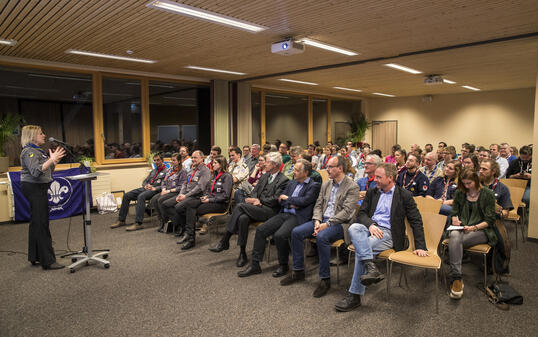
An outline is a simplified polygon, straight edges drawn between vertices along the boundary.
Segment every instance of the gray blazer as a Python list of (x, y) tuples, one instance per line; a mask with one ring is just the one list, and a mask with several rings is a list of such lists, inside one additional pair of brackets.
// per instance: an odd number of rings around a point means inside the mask
[[(336, 195), (334, 215), (328, 221), (330, 225), (342, 224), (350, 222), (353, 218), (360, 195), (360, 189), (356, 183), (349, 177), (345, 176), (341, 183), (341, 185)], [(313, 220), (322, 221), (323, 215), (327, 207), (330, 196), (333, 183), (332, 178), (329, 181), (323, 184), (315, 205), (313, 215)]]

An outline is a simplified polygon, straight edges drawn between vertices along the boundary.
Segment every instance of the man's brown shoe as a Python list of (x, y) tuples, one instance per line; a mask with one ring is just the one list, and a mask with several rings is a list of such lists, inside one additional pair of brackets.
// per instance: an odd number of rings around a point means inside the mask
[(117, 221), (117, 222), (111, 225), (110, 226), (111, 230), (112, 229), (124, 226), (126, 225), (125, 221)]
[(134, 231), (139, 230), (144, 228), (144, 225), (142, 224), (135, 223), (131, 225), (127, 227), (126, 226), (126, 231)]
[(201, 235), (205, 235), (207, 232), (207, 224), (203, 224), (199, 231), (200, 236)]

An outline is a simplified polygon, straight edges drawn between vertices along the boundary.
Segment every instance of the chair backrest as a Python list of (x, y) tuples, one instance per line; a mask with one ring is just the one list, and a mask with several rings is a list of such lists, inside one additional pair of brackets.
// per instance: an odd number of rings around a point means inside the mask
[[(441, 239), (446, 221), (447, 217), (436, 213), (431, 213), (427, 212), (425, 213), (421, 213), (426, 246), (428, 251), (433, 254), (437, 255), (437, 248)], [(414, 238), (413, 231), (407, 219), (405, 219), (406, 229), (406, 234), (409, 240), (409, 244), (408, 251), (415, 251)]]
[(513, 206), (515, 210), (517, 210), (522, 202), (522, 198), (525, 191), (525, 188), (518, 187), (511, 185), (507, 185), (508, 190), (509, 189), (511, 201)]
[(324, 183), (328, 181), (329, 179), (328, 171), (325, 169), (323, 169), (318, 171), (320, 174), (322, 178), (322, 182)]
[(525, 189), (527, 185), (527, 180), (523, 179), (517, 179), (509, 178), (511, 179), (506, 178), (504, 179), (500, 179), (500, 182), (509, 187), (511, 186)]
[(414, 197), (414, 199), (421, 214), (426, 213), (432, 213), (437, 214), (440, 210), (442, 205), (442, 201), (434, 199), (417, 196), (418, 197)]

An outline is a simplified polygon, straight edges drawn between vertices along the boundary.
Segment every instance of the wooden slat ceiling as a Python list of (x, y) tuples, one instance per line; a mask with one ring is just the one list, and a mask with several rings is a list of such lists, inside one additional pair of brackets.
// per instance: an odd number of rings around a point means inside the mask
[[(5, 56), (84, 65), (119, 68), (157, 73), (232, 80), (299, 69), (392, 55), (517, 35), (538, 32), (538, 0), (509, 1), (505, 0), (405, 1), (388, 0), (368, 1), (363, 0), (347, 1), (282, 0), (278, 1), (198, 0), (179, 2), (269, 27), (266, 31), (256, 34), (146, 7), (149, 0), (5, 0), (0, 2), (0, 38), (15, 39), (19, 43), (14, 47), (0, 46), (0, 56)], [(440, 73), (459, 83), (452, 86), (424, 86), (421, 76), (408, 74), (384, 67), (377, 63), (299, 74), (288, 77), (321, 83), (318, 90), (333, 92), (332, 85), (362, 89), (367, 94), (373, 91), (388, 92), (401, 96), (440, 93), (467, 92), (459, 84), (467, 84), (486, 90), (530, 87), (535, 86), (538, 38), (521, 40), (402, 58), (393, 61), (430, 73)], [(303, 54), (291, 56), (271, 55), (270, 44), (289, 36), (308, 37), (359, 52), (358, 56), (350, 57), (307, 46)], [(66, 54), (69, 48), (127, 56), (126, 50), (134, 50), (133, 57), (158, 60), (156, 64), (143, 64)], [(188, 64), (244, 72), (246, 76), (223, 75), (185, 69)], [(305, 89), (304, 85), (284, 83), (273, 79), (253, 81), (253, 85), (267, 85), (291, 89)]]

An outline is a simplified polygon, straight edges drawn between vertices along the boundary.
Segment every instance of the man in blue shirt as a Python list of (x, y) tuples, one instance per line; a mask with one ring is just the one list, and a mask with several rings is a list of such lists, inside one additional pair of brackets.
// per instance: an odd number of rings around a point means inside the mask
[(365, 287), (381, 281), (384, 277), (373, 262), (373, 257), (383, 251), (392, 248), (397, 251), (404, 250), (405, 228), (404, 218), (407, 218), (412, 228), (415, 242), (415, 254), (419, 256), (428, 256), (425, 243), (421, 216), (410, 192), (395, 184), (397, 170), (395, 165), (384, 163), (379, 165), (375, 172), (377, 187), (368, 191), (356, 219), (357, 223), (352, 224), (348, 230), (350, 236), (356, 252), (355, 267), (351, 285), (345, 298), (335, 304), (336, 311), (349, 311), (361, 305), (360, 296), (365, 294)]
[(304, 159), (298, 159), (295, 163), (293, 169), (294, 180), (289, 182), (284, 193), (279, 196), (278, 200), (281, 206), (280, 213), (272, 217), (256, 229), (253, 249), (251, 263), (245, 270), (238, 272), (238, 277), (247, 277), (252, 275), (262, 273), (260, 263), (263, 259), (267, 237), (273, 235), (278, 254), (279, 268), (271, 275), (274, 277), (280, 277), (286, 275), (289, 270), (288, 262), (289, 258), (289, 241), (292, 230), (300, 224), (309, 221), (312, 217), (314, 205), (318, 196), (320, 190), (321, 184), (312, 180), (310, 176), (312, 169), (312, 164)]
[(357, 180), (357, 184), (360, 189), (360, 199), (358, 204), (361, 205), (367, 191), (376, 187), (377, 185), (375, 181), (375, 171), (378, 165), (382, 163), (382, 159), (378, 156), (374, 154), (371, 154), (366, 156), (364, 163), (364, 172), (366, 176)]

